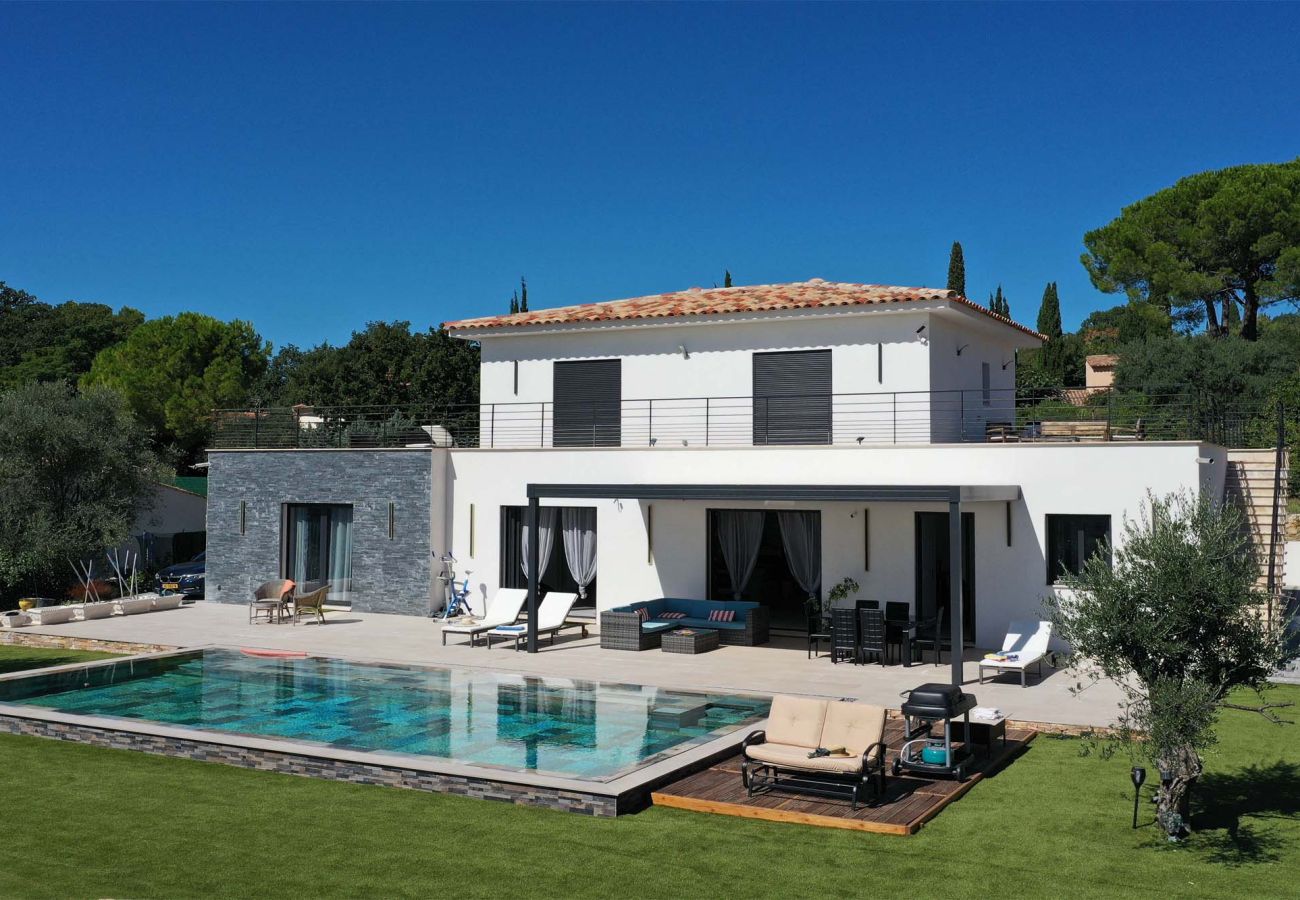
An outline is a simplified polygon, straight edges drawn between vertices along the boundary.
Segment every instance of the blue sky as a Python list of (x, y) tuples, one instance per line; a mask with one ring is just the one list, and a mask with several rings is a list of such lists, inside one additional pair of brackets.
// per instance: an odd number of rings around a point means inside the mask
[(0, 146), (0, 279), (50, 300), (94, 300), (160, 315), (188, 309), (252, 321), (275, 345), (341, 341), (370, 319), (409, 319), (419, 328), (460, 316), (504, 312), (520, 274), (528, 277), (533, 308), (720, 283), (727, 267), (741, 285), (808, 278), (942, 286), (951, 240), (965, 245), (969, 295), (981, 300), (1001, 281), (1017, 318), (1032, 324), (1045, 281), (1059, 281), (1067, 328), (1091, 311), (1120, 301), (1093, 291), (1078, 260), (1083, 232), (1110, 220), (1122, 206), (1197, 170), (1300, 156), (1300, 7), (1289, 5), (589, 5), (2, 5), (0, 9), (0, 101), (6, 127)]

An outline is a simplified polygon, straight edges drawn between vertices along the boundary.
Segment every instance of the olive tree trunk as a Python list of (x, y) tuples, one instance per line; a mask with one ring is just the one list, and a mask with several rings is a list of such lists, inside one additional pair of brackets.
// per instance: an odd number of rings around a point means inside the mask
[(1170, 840), (1179, 840), (1190, 834), (1190, 790), (1203, 772), (1202, 759), (1192, 746), (1169, 748), (1161, 754), (1158, 762), (1162, 779), (1161, 788), (1157, 794), (1157, 821)]

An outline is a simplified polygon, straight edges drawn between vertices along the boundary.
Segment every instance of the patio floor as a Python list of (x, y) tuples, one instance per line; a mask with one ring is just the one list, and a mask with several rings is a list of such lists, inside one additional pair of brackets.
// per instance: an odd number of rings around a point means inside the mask
[[(782, 637), (760, 647), (724, 646), (715, 651), (698, 655), (602, 650), (597, 636), (581, 639), (576, 630), (534, 655), (515, 651), (507, 644), (471, 648), (457, 635), (442, 647), (438, 622), (427, 618), (334, 611), (327, 612), (327, 624), (248, 624), (246, 606), (200, 602), (178, 609), (51, 626), (14, 629), (15, 633), (189, 647), (213, 644), (283, 650), (355, 659), (428, 665), (477, 666), (523, 674), (645, 684), (674, 689), (798, 694), (855, 699), (897, 709), (901, 692), (929, 681), (947, 682), (950, 674), (947, 662), (938, 668), (928, 662), (910, 667), (833, 665), (827, 656), (807, 660), (804, 640)], [(1070, 691), (1077, 679), (1044, 666), (1044, 680), (1025, 689), (1010, 681), (977, 685), (977, 661), (982, 651), (969, 651), (965, 668), (966, 682), (982, 706), (998, 707), (1010, 720), (1071, 726), (1109, 725), (1113, 720), (1121, 694), (1116, 685), (1103, 682), (1076, 694)]]
[[(850, 801), (784, 792), (763, 792), (750, 797), (741, 782), (741, 758), (737, 754), (651, 793), (655, 805), (730, 816), (897, 835), (911, 835), (984, 778), (995, 773), (1021, 753), (1037, 733), (1023, 729), (1008, 729), (1006, 742), (987, 755), (979, 754), (970, 775), (962, 783), (951, 779), (926, 778), (906, 773), (887, 779), (885, 797), (877, 805), (853, 810)], [(904, 741), (904, 724), (899, 718), (888, 721), (884, 736), (888, 748), (887, 765), (891, 765)]]

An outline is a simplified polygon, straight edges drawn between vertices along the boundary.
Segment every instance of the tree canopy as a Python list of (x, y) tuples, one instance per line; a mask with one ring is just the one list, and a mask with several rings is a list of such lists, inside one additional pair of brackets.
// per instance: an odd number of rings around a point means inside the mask
[(1126, 292), (1131, 299), (1153, 303), (1182, 325), (1195, 328), (1203, 324), (1210, 333), (1222, 333), (1226, 324), (1240, 318), (1240, 335), (1247, 340), (1257, 339), (1260, 310), (1274, 303), (1300, 301), (1300, 161), (1239, 166), (1192, 175), (1123, 209), (1120, 216), (1105, 226), (1085, 234), (1082, 261), (1096, 287), (1104, 292)]
[(144, 505), (160, 472), (146, 435), (117, 393), (99, 387), (77, 392), (66, 382), (28, 385), (0, 392), (0, 598), (11, 600), (20, 593), (56, 593), (71, 580), (70, 561), (98, 553), (125, 540), (138, 510)]
[(265, 375), (271, 348), (246, 321), (223, 322), (199, 313), (188, 312), (144, 322), (121, 344), (105, 349), (96, 357), (83, 384), (108, 386), (120, 392), (140, 422), (152, 430), (159, 446), (173, 445), (184, 459), (192, 458), (207, 445), (214, 408), (246, 405), (252, 390)]
[(363, 331), (354, 332), (348, 343), (338, 348), (324, 343), (307, 351), (288, 345), (275, 354), (256, 398), (265, 405), (290, 405), (301, 402), (316, 405), (415, 405), (440, 406), (478, 403), (478, 345), (452, 338), (441, 328), (412, 333), (409, 321), (370, 322)]
[(144, 314), (127, 306), (115, 312), (108, 305), (70, 301), (56, 305), (42, 302), (32, 295), (0, 282), (0, 386), (17, 386), (33, 381), (75, 380), (89, 371), (94, 357), (103, 349), (121, 342), (144, 321)]
[(966, 297), (966, 281), (963, 248), (959, 242), (954, 241), (951, 248), (947, 278), (947, 290), (955, 292), (961, 296)]

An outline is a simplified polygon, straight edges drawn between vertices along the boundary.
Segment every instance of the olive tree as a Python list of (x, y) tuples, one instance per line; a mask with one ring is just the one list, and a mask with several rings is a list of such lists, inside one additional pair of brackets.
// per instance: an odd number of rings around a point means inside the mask
[(56, 592), (73, 579), (69, 563), (125, 541), (137, 512), (146, 505), (159, 470), (147, 437), (116, 392), (97, 387), (78, 394), (64, 382), (29, 385), (0, 393), (0, 597), (11, 600), (21, 592)]
[[(1151, 512), (1125, 523), (1123, 541), (1112, 554), (1105, 547), (1086, 562), (1080, 574), (1065, 581), (1071, 592), (1047, 600), (1058, 634), (1073, 646), (1075, 666), (1086, 667), (1091, 678), (1107, 677), (1120, 685), (1125, 697), (1110, 750), (1122, 745), (1154, 762), (1162, 774), (1156, 818), (1171, 840), (1189, 833), (1188, 792), (1202, 772), (1202, 752), (1215, 742), (1214, 726), (1223, 707), (1254, 710), (1277, 722), (1276, 703), (1266, 702), (1267, 678), (1289, 659), (1282, 626), (1263, 614), (1267, 598), (1255, 586), (1260, 569), (1246, 534), (1244, 517), (1238, 508), (1180, 494), (1162, 499), (1151, 498)], [(1238, 688), (1255, 689), (1260, 702), (1249, 707), (1230, 702), (1229, 697)]]

